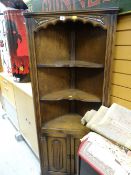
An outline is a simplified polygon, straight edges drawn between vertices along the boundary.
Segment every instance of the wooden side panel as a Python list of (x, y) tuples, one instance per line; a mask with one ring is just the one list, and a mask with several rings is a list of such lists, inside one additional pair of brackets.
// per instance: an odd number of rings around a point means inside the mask
[(126, 107), (127, 108), (131, 110), (131, 102), (121, 99), (118, 97), (111, 96), (111, 103), (116, 103)]
[(114, 60), (113, 67), (113, 71), (116, 72), (125, 74), (129, 74), (130, 76), (131, 72), (131, 61), (124, 60), (126, 61), (122, 60)]
[(113, 96), (120, 97), (118, 98), (124, 99), (130, 102), (131, 102), (131, 89), (119, 86), (115, 85), (112, 85), (112, 89), (111, 94)]
[(131, 31), (119, 31), (118, 33), (117, 31), (116, 45), (131, 45), (131, 37), (130, 37), (131, 35)]
[(130, 30), (131, 28), (131, 15), (126, 16), (128, 15), (119, 17), (118, 21), (117, 30)]
[(113, 84), (125, 87), (131, 88), (131, 75), (122, 74), (116, 73), (114, 73), (113, 76), (112, 82)]
[(131, 46), (125, 46), (127, 47), (123, 46), (116, 46), (115, 49), (115, 53), (114, 57), (115, 59), (126, 60), (130, 60), (131, 62)]
[(131, 109), (131, 15), (127, 15), (125, 16), (119, 17), (117, 28), (116, 44), (115, 49), (114, 56), (113, 69), (112, 78), (111, 97), (111, 103), (117, 103)]

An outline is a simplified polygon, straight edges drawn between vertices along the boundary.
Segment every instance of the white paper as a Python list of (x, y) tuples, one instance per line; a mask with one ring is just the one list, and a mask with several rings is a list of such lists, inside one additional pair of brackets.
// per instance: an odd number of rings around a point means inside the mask
[(88, 127), (100, 134), (114, 141), (119, 144), (124, 146), (131, 150), (131, 110), (126, 109), (126, 108), (121, 106), (117, 104), (113, 104), (107, 111), (104, 116), (100, 117), (101, 115), (100, 113), (98, 118), (96, 112), (96, 120), (94, 115), (93, 119), (94, 119), (92, 123), (92, 119), (87, 125), (87, 127)]

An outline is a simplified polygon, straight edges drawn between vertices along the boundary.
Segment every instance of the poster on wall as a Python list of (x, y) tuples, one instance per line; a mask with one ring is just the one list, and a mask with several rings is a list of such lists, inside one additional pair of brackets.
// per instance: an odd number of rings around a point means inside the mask
[(5, 21), (7, 33), (8, 42), (9, 46), (9, 50), (11, 58), (12, 73), (14, 77), (15, 81), (21, 82), (25, 81), (24, 82), (29, 80), (29, 60), (28, 51), (27, 40), (26, 31), (25, 20), (23, 16), (23, 11), (21, 10), (9, 10), (4, 12)]

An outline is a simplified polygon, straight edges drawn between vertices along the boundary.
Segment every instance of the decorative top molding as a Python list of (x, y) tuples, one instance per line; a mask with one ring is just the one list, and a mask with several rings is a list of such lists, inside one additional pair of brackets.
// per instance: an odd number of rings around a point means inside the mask
[(45, 17), (35, 19), (36, 27), (34, 29), (35, 33), (36, 32), (42, 28), (44, 28), (44, 29), (48, 27), (48, 25), (56, 25), (59, 21), (60, 23), (60, 21), (64, 23), (69, 20), (74, 21), (72, 22), (80, 21), (84, 23), (84, 24), (86, 23), (90, 23), (94, 26), (99, 26), (103, 28), (104, 29), (108, 28), (107, 27), (107, 23), (105, 17), (101, 15), (88, 15), (86, 16), (67, 16), (47, 17), (43, 18)]
[(117, 7), (114, 7), (110, 8), (105, 8), (97, 9), (83, 10), (67, 11), (63, 11), (47, 12), (32, 12), (24, 13), (24, 16), (27, 18), (29, 18), (41, 16), (41, 17), (43, 16), (47, 16), (62, 15), (72, 15), (77, 14), (75, 15), (87, 14), (85, 15), (94, 14), (98, 14), (96, 15), (100, 14), (98, 15), (103, 14), (118, 14), (119, 10), (119, 8)]

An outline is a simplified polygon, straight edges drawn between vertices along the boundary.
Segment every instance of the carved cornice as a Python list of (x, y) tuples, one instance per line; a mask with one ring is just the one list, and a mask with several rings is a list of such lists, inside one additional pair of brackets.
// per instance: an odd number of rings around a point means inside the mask
[(75, 22), (76, 21), (80, 21), (84, 23), (84, 24), (86, 23), (90, 23), (94, 26), (99, 26), (103, 28), (104, 29), (108, 28), (107, 27), (107, 23), (106, 20), (104, 16), (90, 15), (86, 15), (88, 16), (64, 16), (50, 17), (46, 17), (36, 18), (35, 21), (36, 25), (35, 25), (36, 27), (34, 29), (35, 32), (41, 29), (41, 28), (45, 28), (44, 29), (48, 27), (48, 25), (55, 25), (56, 23), (61, 21), (62, 22), (67, 22), (65, 21), (70, 20)]

